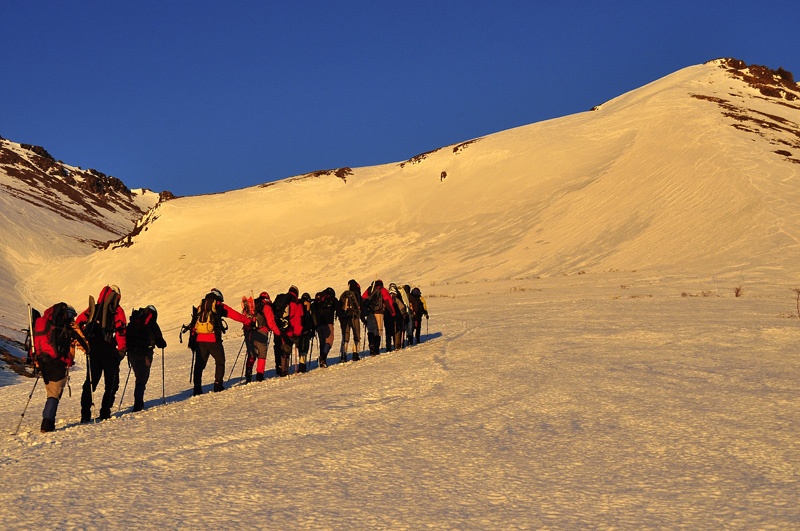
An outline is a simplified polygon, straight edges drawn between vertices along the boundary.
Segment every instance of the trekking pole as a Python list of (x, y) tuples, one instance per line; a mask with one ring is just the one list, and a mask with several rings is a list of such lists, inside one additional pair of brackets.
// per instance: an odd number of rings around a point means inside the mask
[(132, 369), (132, 367), (129, 360), (129, 370), (123, 390), (117, 412), (119, 414), (124, 397), (124, 396), (127, 386)]
[[(311, 368), (311, 362), (313, 358), (314, 340), (314, 336), (312, 336), (310, 343), (310, 349), (308, 357), (308, 370), (312, 369)], [(318, 358), (317, 360), (317, 361), (319, 365)]]
[(164, 348), (161, 349), (162, 355), (162, 404), (166, 404), (165, 393), (165, 367)]
[(18, 424), (13, 434), (12, 435), (16, 436), (23, 420), (30, 402), (34, 393), (36, 387), (40, 378), (37, 370), (36, 379), (33, 387), (26, 402), (25, 406)]
[(232, 376), (233, 371), (237, 363), (242, 350), (244, 348), (246, 339), (245, 341), (244, 338), (242, 344), (240, 347), (239, 351), (232, 367), (229, 375), (228, 380), (229, 381)]
[(193, 381), (193, 375), (195, 360), (195, 351), (196, 350), (192, 349), (192, 357), (190, 369), (190, 376), (189, 383), (191, 384)]

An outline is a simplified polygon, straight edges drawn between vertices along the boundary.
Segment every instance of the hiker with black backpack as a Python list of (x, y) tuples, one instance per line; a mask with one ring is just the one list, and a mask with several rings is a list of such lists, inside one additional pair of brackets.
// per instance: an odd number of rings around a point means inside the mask
[(74, 355), (76, 346), (88, 353), (90, 349), (89, 344), (75, 321), (76, 310), (62, 301), (46, 310), (42, 316), (35, 319), (33, 326), (33, 342), (34, 362), (40, 371), (46, 387), (47, 398), (43, 411), (43, 419), (41, 425), (41, 432), (50, 432), (55, 430), (55, 422), (58, 405), (69, 379), (69, 368), (74, 365)]
[(193, 381), (193, 396), (202, 395), (202, 374), (207, 364), (209, 357), (213, 357), (215, 362), (214, 392), (224, 391), (225, 359), (225, 353), (222, 341), (222, 335), (227, 328), (223, 318), (229, 318), (244, 324), (249, 324), (251, 320), (224, 303), (223, 295), (218, 289), (214, 288), (200, 301), (192, 327), (196, 333), (197, 349)]
[(299, 359), (298, 372), (303, 373), (310, 369), (311, 363), (309, 356), (315, 332), (314, 321), (312, 311), (312, 300), (309, 293), (304, 292), (299, 300), (303, 311), (302, 320), (302, 332), (298, 342), (298, 351)]
[(327, 357), (332, 347), (334, 340), (334, 326), (336, 313), (338, 302), (336, 298), (334, 289), (329, 287), (324, 290), (316, 294), (311, 306), (319, 342), (319, 366), (323, 368), (327, 366)]
[(149, 377), (155, 348), (165, 349), (167, 345), (157, 321), (157, 310), (152, 304), (144, 308), (135, 309), (131, 314), (126, 333), (129, 365), (135, 375), (134, 398), (133, 412), (144, 410), (144, 394)]
[[(411, 297), (410, 300), (412, 305), (414, 316), (414, 328), (415, 344), (419, 344), (420, 340), (421, 324), (423, 315), (427, 321), (429, 317), (427, 307), (425, 300), (422, 296), (420, 289), (416, 286), (410, 293)], [(411, 341), (411, 337), (409, 337), (409, 341)]]
[(347, 348), (350, 342), (351, 333), (353, 339), (352, 360), (357, 361), (360, 359), (358, 351), (358, 345), (360, 344), (361, 328), (360, 324), (361, 316), (360, 285), (352, 278), (348, 283), (348, 289), (343, 292), (339, 298), (338, 311), (337, 316), (339, 320), (342, 336), (340, 350), (341, 362), (347, 362)]
[(394, 315), (391, 298), (387, 290), (384, 288), (382, 280), (375, 280), (362, 295), (363, 302), (362, 309), (366, 312), (367, 333), (370, 355), (378, 355), (380, 352), (380, 348), (384, 327), (384, 312), (387, 307), (389, 315), (393, 317)]
[[(253, 327), (252, 341), (254, 346), (257, 358), (256, 369), (256, 381), (260, 382), (264, 380), (264, 375), (266, 367), (266, 359), (268, 354), (269, 334), (271, 332), (277, 337), (281, 332), (275, 321), (270, 296), (266, 291), (262, 291), (258, 298), (254, 300), (255, 320)], [(249, 373), (246, 378), (246, 383), (251, 382)]]
[(89, 343), (91, 353), (86, 381), (84, 382), (81, 399), (81, 422), (86, 423), (92, 421), (93, 393), (97, 387), (102, 376), (104, 383), (104, 392), (98, 419), (102, 420), (109, 419), (119, 385), (119, 370), (121, 361), (126, 355), (126, 335), (127, 320), (124, 311), (120, 305), (121, 295), (119, 287), (112, 285), (103, 287), (96, 303), (91, 296), (89, 307), (77, 317), (76, 321), (82, 328), (84, 335)]
[(401, 293), (407, 306), (407, 314), (405, 318), (405, 327), (406, 343), (409, 347), (413, 344), (412, 340), (414, 332), (415, 309), (412, 302), (411, 291), (411, 287), (407, 284), (403, 286)]
[(387, 333), (387, 351), (389, 348), (390, 339), (393, 345), (395, 350), (399, 350), (403, 348), (403, 339), (405, 328), (405, 323), (408, 313), (408, 309), (401, 292), (396, 283), (390, 283), (389, 291), (393, 307), (395, 311), (393, 316), (387, 314), (385, 317)]
[(275, 336), (274, 347), (277, 376), (288, 376), (292, 353), (299, 340), (303, 330), (302, 320), (303, 310), (299, 300), (299, 289), (294, 285), (289, 288), (288, 293), (277, 295), (273, 303), (273, 311), (276, 323), (281, 333)]

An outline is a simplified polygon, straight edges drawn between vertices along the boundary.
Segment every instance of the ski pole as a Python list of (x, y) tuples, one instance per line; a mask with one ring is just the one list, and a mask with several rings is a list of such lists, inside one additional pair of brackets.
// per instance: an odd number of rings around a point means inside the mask
[(195, 351), (196, 350), (192, 349), (192, 357), (190, 369), (190, 376), (189, 383), (191, 384), (193, 381), (193, 375), (195, 360)]
[(165, 365), (164, 352), (164, 348), (161, 349), (162, 355), (162, 404), (166, 404), (165, 393)]
[[(313, 358), (314, 340), (314, 336), (311, 337), (310, 345), (310, 349), (308, 357), (308, 370), (312, 369), (311, 368), (311, 361)], [(318, 363), (318, 358), (317, 361)]]
[(36, 380), (27, 400), (19, 422), (13, 434), (13, 435), (17, 435), (19, 429), (26, 413), (28, 407), (31, 400), (40, 377), (37, 370)]
[(124, 397), (124, 396), (127, 386), (132, 369), (132, 366), (129, 360), (129, 370), (123, 390), (117, 412), (119, 414)]
[(229, 381), (232, 376), (232, 374), (235, 367), (237, 363), (242, 350), (245, 344), (245, 340), (243, 340), (243, 341), (233, 365), (228, 378)]

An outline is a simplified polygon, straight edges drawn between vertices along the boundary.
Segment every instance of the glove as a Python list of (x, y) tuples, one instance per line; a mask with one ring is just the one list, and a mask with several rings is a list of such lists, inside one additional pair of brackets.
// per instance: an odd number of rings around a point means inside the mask
[(122, 348), (124, 349), (119, 349), (118, 352), (119, 355), (121, 360), (125, 358), (127, 351), (126, 353), (126, 349)]

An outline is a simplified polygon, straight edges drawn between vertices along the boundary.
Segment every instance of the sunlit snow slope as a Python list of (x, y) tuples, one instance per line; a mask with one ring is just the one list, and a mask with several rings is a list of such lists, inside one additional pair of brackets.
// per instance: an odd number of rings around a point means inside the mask
[(45, 267), (21, 284), (21, 290), (46, 303), (57, 299), (82, 300), (105, 283), (118, 283), (129, 306), (155, 303), (176, 320), (188, 303), (214, 286), (235, 295), (261, 289), (284, 290), (293, 282), (310, 291), (354, 277), (363, 282), (378, 276), (423, 285), (623, 270), (725, 276), (746, 280), (752, 275), (787, 275), (800, 255), (800, 101), (797, 86), (769, 73), (775, 84), (768, 89), (747, 69), (734, 70), (735, 62), (722, 60), (685, 69), (615, 99), (592, 111), (510, 130), (420, 155), (402, 163), (309, 175), (217, 195), (184, 198), (160, 204), (146, 226), (129, 247), (110, 249), (60, 263), (57, 278)]

